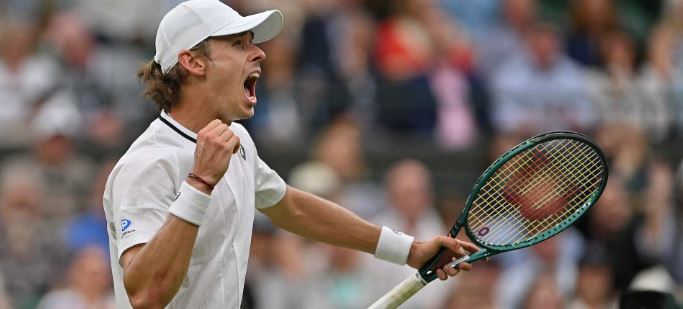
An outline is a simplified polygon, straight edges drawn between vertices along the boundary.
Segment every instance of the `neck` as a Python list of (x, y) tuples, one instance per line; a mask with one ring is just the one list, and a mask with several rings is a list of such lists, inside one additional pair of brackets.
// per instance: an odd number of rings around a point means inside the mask
[[(218, 117), (211, 111), (206, 108), (212, 105), (207, 103), (208, 99), (204, 96), (189, 93), (185, 96), (181, 95), (181, 99), (179, 101), (168, 113), (175, 121), (193, 132), (197, 133), (212, 121)], [(228, 125), (230, 125), (230, 121), (223, 121)]]

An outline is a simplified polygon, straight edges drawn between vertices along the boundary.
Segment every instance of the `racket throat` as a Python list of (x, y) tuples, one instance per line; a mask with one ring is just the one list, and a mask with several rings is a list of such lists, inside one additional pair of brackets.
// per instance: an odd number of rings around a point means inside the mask
[(470, 259), (470, 255), (466, 255), (450, 263), (449, 266), (452, 268), (457, 268), (459, 264), (467, 261)]

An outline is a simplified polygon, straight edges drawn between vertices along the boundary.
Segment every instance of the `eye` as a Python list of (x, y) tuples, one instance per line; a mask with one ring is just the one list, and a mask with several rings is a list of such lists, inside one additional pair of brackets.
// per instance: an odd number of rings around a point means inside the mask
[(237, 40), (233, 43), (233, 47), (237, 47), (241, 49), (243, 49), (245, 48), (245, 44), (244, 39), (239, 39)]

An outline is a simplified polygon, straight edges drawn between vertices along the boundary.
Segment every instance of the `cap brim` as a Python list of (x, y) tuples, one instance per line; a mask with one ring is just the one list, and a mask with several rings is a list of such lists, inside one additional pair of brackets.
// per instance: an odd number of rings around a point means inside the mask
[(273, 38), (279, 34), (283, 28), (284, 21), (282, 13), (278, 10), (270, 10), (252, 15), (246, 16), (238, 21), (229, 24), (215, 31), (211, 36), (217, 36), (230, 35), (240, 33), (247, 31), (252, 31), (254, 34), (253, 43), (259, 43), (267, 41)]

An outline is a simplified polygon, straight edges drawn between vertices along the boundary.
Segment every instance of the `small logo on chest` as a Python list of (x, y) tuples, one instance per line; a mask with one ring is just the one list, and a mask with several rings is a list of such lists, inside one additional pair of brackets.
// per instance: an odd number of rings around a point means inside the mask
[(246, 161), (246, 153), (244, 147), (241, 145), (240, 144), (239, 151), (240, 155), (242, 158), (242, 159)]

